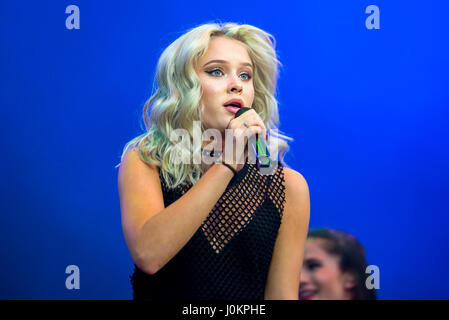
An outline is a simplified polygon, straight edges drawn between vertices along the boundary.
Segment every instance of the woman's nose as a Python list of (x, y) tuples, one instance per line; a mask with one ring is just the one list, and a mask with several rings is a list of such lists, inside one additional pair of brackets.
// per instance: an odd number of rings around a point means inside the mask
[(243, 91), (242, 90), (241, 86), (236, 86), (232, 88), (231, 91), (232, 92), (234, 92), (239, 94)]
[(305, 270), (301, 270), (300, 277), (300, 285), (304, 285), (308, 283), (309, 283), (310, 279), (308, 272)]
[(235, 93), (241, 93), (243, 88), (241, 84), (234, 78), (232, 78), (229, 83), (228, 86), (228, 92)]

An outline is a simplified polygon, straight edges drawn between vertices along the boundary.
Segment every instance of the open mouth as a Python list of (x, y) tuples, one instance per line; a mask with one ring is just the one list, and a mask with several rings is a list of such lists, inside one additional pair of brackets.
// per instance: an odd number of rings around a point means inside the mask
[(241, 105), (238, 103), (233, 103), (225, 105), (225, 107), (229, 106), (241, 108)]
[(224, 103), (225, 108), (226, 106), (230, 106), (240, 108), (244, 106), (244, 104), (242, 100), (240, 99), (232, 99)]
[(243, 101), (240, 99), (231, 99), (224, 104), (224, 106), (226, 109), (228, 111), (234, 114), (238, 112), (239, 109), (243, 107)]
[(236, 114), (240, 109), (240, 107), (237, 107), (232, 105), (229, 105), (225, 106), (225, 109), (230, 112), (234, 114)]
[(314, 298), (317, 292), (309, 290), (305, 290), (301, 291), (300, 289), (299, 298), (301, 300), (310, 300)]

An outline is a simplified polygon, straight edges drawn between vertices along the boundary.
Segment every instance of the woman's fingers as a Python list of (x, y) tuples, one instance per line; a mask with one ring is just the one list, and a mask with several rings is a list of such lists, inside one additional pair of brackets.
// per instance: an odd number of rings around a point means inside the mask
[(245, 121), (248, 123), (249, 127), (256, 126), (260, 128), (262, 130), (257, 130), (257, 132), (253, 132), (265, 137), (266, 137), (267, 131), (265, 125), (260, 117), (255, 111), (256, 110), (252, 109), (235, 119), (243, 118), (241, 119), (240, 119), (243, 126)]
[(245, 120), (248, 125), (248, 128), (256, 126), (261, 128), (261, 130), (259, 131), (254, 131), (254, 135), (256, 133), (260, 134), (264, 137), (266, 137), (267, 130), (262, 120), (258, 114), (256, 113), (254, 109), (251, 109), (244, 113), (240, 116), (234, 119), (232, 119), (228, 126), (231, 129), (235, 130), (238, 128), (246, 128), (245, 124)]
[[(258, 114), (252, 109), (246, 112), (240, 116), (230, 121), (227, 129), (232, 130), (232, 134), (234, 142), (234, 152), (235, 160), (239, 161), (243, 161), (245, 147), (248, 143), (248, 139), (252, 137), (256, 134), (260, 136), (266, 137), (267, 130), (262, 120)], [(247, 127), (245, 124), (246, 121)]]

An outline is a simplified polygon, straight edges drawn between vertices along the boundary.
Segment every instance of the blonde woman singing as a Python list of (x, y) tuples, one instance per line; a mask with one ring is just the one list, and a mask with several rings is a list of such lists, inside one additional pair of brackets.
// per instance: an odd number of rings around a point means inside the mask
[[(219, 24), (212, 23), (198, 26), (186, 32), (165, 49), (158, 62), (155, 81), (157, 85), (154, 93), (144, 106), (143, 116), (147, 131), (129, 142), (124, 148), (119, 169), (118, 182), (124, 236), (135, 266), (131, 279), (134, 299), (218, 299), (227, 300), (250, 299), (298, 299), (299, 280), (309, 220), (309, 195), (307, 183), (301, 174), (287, 167), (283, 160), (290, 138), (281, 134), (278, 128), (278, 104), (274, 96), (276, 88), (279, 63), (275, 49), (275, 40), (270, 34), (254, 26), (231, 23)], [(273, 174), (262, 175), (254, 164), (248, 160), (248, 139), (256, 135), (265, 137), (268, 145), (276, 144), (280, 152), (280, 160)], [(180, 163), (174, 160), (178, 152), (176, 144), (171, 138), (175, 130), (182, 129), (193, 138), (195, 121), (200, 123), (201, 133), (212, 130), (218, 134), (218, 139), (207, 139), (184, 150), (192, 160), (198, 153), (202, 154), (200, 163), (193, 161)], [(246, 148), (236, 148), (229, 140), (243, 142)], [(236, 113), (242, 107), (250, 109), (236, 118)], [(205, 161), (204, 153), (213, 157), (214, 161)]]

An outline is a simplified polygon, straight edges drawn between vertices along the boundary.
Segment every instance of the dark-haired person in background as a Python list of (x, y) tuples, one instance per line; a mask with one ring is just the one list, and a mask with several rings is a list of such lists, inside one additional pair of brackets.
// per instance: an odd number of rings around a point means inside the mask
[(304, 254), (303, 265), (300, 277), (300, 281), (299, 300), (376, 300), (376, 294), (374, 289), (368, 289), (365, 284), (367, 274), (365, 273), (367, 266), (365, 255), (365, 250), (355, 237), (342, 231), (325, 228), (310, 231), (308, 235)]

